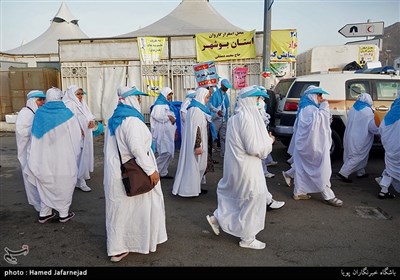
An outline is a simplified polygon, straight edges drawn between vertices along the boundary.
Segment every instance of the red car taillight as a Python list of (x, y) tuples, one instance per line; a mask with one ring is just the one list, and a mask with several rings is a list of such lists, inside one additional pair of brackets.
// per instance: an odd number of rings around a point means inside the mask
[(284, 106), (284, 110), (287, 111), (297, 111), (298, 109), (298, 103), (292, 102), (286, 102)]

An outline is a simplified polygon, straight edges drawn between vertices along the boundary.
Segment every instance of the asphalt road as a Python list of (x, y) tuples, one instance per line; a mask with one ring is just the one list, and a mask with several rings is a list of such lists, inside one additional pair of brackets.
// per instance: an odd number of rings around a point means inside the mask
[[(1, 197), (0, 210), (0, 248), (4, 248), (4, 256), (0, 261), (0, 265), (3, 269), (23, 267), (229, 267), (296, 267), (340, 267), (342, 271), (335, 271), (338, 275), (344, 272), (342, 268), (365, 267), (384, 267), (395, 268), (400, 276), (400, 244), (399, 240), (400, 218), (400, 195), (394, 199), (382, 200), (377, 198), (379, 188), (374, 179), (382, 172), (384, 165), (383, 150), (372, 150), (367, 168), (368, 178), (361, 179), (353, 178), (353, 184), (342, 183), (334, 174), (331, 180), (333, 189), (337, 196), (344, 201), (343, 207), (338, 208), (325, 204), (319, 194), (312, 194), (312, 199), (305, 201), (296, 201), (291, 198), (292, 189), (286, 186), (281, 171), (288, 169), (286, 149), (280, 142), (274, 143), (273, 156), (278, 163), (276, 167), (270, 167), (269, 171), (276, 174), (275, 178), (267, 179), (268, 188), (276, 200), (286, 201), (285, 207), (267, 213), (265, 228), (256, 237), (267, 244), (265, 250), (252, 250), (239, 247), (239, 239), (223, 232), (218, 236), (214, 236), (204, 216), (212, 213), (216, 207), (216, 186), (222, 175), (223, 159), (213, 156), (221, 162), (215, 166), (215, 172), (209, 175), (205, 187), (209, 192), (196, 198), (182, 198), (173, 196), (171, 192), (173, 180), (162, 180), (162, 187), (164, 191), (168, 241), (158, 246), (156, 252), (145, 255), (132, 253), (119, 263), (111, 263), (106, 253), (105, 204), (103, 185), (103, 140), (102, 136), (95, 139), (95, 171), (88, 183), (93, 192), (86, 193), (76, 189), (74, 195), (71, 210), (77, 214), (70, 222), (63, 224), (56, 219), (45, 224), (38, 224), (36, 212), (27, 202), (17, 155), (14, 133), (2, 133), (0, 135), (0, 191)], [(23, 249), (24, 244), (29, 245), (29, 253), (16, 256), (16, 265), (6, 261), (6, 248), (16, 251)], [(341, 168), (342, 160), (332, 162), (333, 174)], [(169, 172), (175, 174), (178, 157), (177, 153)]]

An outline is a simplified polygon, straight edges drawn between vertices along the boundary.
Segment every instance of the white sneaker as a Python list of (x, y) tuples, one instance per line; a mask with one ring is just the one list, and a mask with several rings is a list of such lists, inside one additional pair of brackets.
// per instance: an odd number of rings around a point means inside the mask
[(286, 184), (290, 187), (291, 187), (291, 177), (288, 175), (287, 175), (285, 171), (282, 171), (282, 174), (285, 180)]
[(271, 173), (267, 171), (264, 175), (266, 178), (271, 178), (275, 177), (275, 174)]
[(240, 240), (239, 245), (240, 247), (252, 249), (264, 249), (266, 246), (266, 244), (256, 239), (253, 240), (249, 242), (241, 241)]
[(278, 164), (278, 162), (274, 161), (272, 161), (266, 164), (267, 167), (272, 166), (274, 166)]
[(285, 204), (285, 202), (281, 201), (276, 201), (272, 199), (272, 202), (267, 205), (267, 211), (270, 210), (274, 210), (282, 208)]
[(78, 188), (83, 191), (86, 192), (90, 192), (91, 190), (91, 188), (86, 185), (82, 185), (84, 186), (76, 186), (76, 188)]
[(211, 216), (207, 215), (206, 217), (208, 222), (210, 225), (212, 229), (215, 234), (215, 235), (219, 235), (220, 234), (218, 221), (216, 219), (214, 216)]

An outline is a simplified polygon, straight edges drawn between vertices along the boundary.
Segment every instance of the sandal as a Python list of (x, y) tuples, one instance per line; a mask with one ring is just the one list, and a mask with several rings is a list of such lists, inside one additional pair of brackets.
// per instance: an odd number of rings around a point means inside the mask
[(328, 200), (326, 200), (327, 203), (333, 206), (337, 207), (341, 207), (343, 205), (343, 201), (335, 197), (335, 198)]
[(390, 192), (385, 193), (381, 192), (380, 192), (378, 196), (379, 199), (390, 199), (395, 198), (395, 195), (390, 193)]

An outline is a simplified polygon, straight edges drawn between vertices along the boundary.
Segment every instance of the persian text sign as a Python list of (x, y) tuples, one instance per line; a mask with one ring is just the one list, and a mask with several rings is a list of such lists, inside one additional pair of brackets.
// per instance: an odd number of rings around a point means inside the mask
[(246, 79), (248, 75), (248, 68), (246, 67), (238, 67), (233, 70), (234, 84), (234, 88), (237, 89), (241, 89), (247, 86), (247, 82)]
[(165, 38), (149, 37), (138, 37), (138, 45), (140, 54), (140, 58), (143, 63), (151, 63), (155, 61), (160, 61), (161, 57), (165, 43)]
[(252, 58), (256, 58), (255, 39), (255, 30), (247, 32), (224, 32), (202, 33), (196, 34), (196, 43), (197, 61), (207, 61), (209, 60), (220, 61), (236, 59)]
[(359, 65), (363, 67), (367, 62), (370, 62), (375, 61), (375, 46), (371, 45), (362, 45), (360, 46), (359, 47), (359, 62), (358, 60)]
[(297, 43), (297, 33), (296, 29), (289, 29), (285, 30), (271, 30), (271, 52), (270, 61), (278, 62), (296, 62), (297, 48), (298, 44)]
[(194, 69), (194, 73), (198, 87), (216, 86), (218, 83), (218, 77), (214, 61), (209, 61), (200, 63), (193, 65)]

